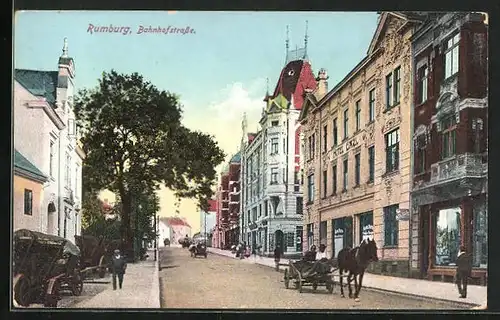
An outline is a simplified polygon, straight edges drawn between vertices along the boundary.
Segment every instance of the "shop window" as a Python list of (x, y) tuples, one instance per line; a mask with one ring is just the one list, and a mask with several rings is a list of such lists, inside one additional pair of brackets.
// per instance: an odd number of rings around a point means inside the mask
[(436, 251), (435, 256), (435, 266), (454, 266), (455, 264), (460, 245), (460, 219), (461, 211), (459, 207), (453, 208), (441, 209), (435, 217), (435, 247)]

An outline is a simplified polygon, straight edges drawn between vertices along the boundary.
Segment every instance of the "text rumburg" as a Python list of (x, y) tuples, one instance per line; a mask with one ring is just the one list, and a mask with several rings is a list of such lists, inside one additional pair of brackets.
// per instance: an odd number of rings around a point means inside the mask
[[(187, 27), (179, 28), (170, 26), (166, 27), (156, 26), (157, 27), (139, 25), (136, 31), (136, 34), (183, 34), (181, 35), (190, 34), (194, 34), (196, 33), (194, 29), (188, 26)], [(106, 26), (97, 26), (89, 23), (88, 27), (87, 32), (92, 34), (97, 33), (119, 33), (125, 35), (131, 34), (132, 32), (131, 27), (117, 26), (112, 25)]]

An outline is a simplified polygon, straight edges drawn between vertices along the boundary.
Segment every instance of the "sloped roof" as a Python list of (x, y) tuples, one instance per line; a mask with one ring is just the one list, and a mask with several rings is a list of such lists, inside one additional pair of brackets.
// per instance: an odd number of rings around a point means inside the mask
[(19, 69), (15, 69), (14, 74), (14, 79), (17, 81), (31, 93), (36, 96), (46, 98), (47, 102), (54, 104), (56, 101), (56, 92), (58, 81), (58, 71), (43, 71), (35, 70)]
[(160, 218), (160, 221), (170, 226), (185, 226), (191, 228), (191, 227), (186, 221), (181, 218), (177, 217), (163, 217), (165, 218)]
[(48, 178), (44, 173), (33, 164), (18, 151), (15, 148), (14, 161), (14, 167), (22, 170), (27, 172), (32, 175), (36, 178), (45, 182)]
[(241, 156), (240, 152), (238, 152), (231, 158), (230, 163), (240, 163), (241, 161)]

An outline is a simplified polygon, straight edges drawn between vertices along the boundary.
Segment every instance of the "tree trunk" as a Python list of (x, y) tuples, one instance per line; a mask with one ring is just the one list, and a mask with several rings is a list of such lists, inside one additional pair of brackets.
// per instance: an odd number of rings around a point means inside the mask
[(119, 193), (122, 201), (122, 210), (121, 214), (122, 222), (120, 227), (120, 231), (124, 247), (129, 250), (132, 246), (132, 232), (130, 223), (131, 221), (131, 214), (132, 208), (131, 197), (130, 193), (123, 190)]

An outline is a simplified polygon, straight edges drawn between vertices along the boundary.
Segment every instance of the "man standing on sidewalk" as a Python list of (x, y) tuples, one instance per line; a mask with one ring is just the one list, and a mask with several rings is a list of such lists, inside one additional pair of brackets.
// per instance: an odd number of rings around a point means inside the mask
[(279, 271), (279, 265), (281, 257), (282, 254), (281, 249), (279, 245), (277, 245), (274, 251), (274, 255), (275, 265), (276, 271)]
[(113, 286), (113, 290), (116, 290), (116, 285), (117, 285), (116, 281), (118, 276), (118, 280), (119, 288), (122, 289), (123, 279), (127, 265), (124, 257), (120, 254), (120, 250), (116, 249), (113, 256), (112, 261), (112, 268)]
[(461, 298), (466, 298), (467, 294), (468, 277), (470, 277), (472, 267), (470, 255), (466, 251), (465, 246), (461, 246), (458, 254), (456, 263), (457, 267), (456, 276), (456, 285), (457, 283), (459, 293)]

